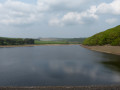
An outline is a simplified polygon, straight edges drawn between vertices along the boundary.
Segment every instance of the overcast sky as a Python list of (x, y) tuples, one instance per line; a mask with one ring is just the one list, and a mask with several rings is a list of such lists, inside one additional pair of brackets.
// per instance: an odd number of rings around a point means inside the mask
[(106, 30), (106, 29), (111, 28), (120, 24), (120, 0), (0, 0), (0, 37), (28, 37), (32, 38), (43, 37), (56, 37), (69, 38), (84, 37), (88, 37), (93, 35), (96, 33)]

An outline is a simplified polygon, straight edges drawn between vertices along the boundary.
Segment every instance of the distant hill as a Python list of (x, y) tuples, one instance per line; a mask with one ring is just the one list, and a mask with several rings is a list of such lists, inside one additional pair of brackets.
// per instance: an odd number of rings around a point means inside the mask
[(62, 39), (63, 38), (38, 38), (38, 40), (43, 41), (58, 41)]
[(87, 38), (64, 38), (63, 41), (70, 42), (72, 42), (83, 43), (83, 41)]
[(36, 40), (45, 41), (56, 41), (69, 42), (79, 43), (83, 43), (83, 41), (87, 38), (40, 38)]
[(117, 26), (113, 28), (107, 30), (103, 32), (101, 32), (92, 36), (93, 37), (90, 37), (84, 40), (83, 44), (86, 45), (91, 45), (89, 46), (98, 45), (106, 45), (107, 44), (115, 46), (120, 46), (120, 25), (118, 26)]

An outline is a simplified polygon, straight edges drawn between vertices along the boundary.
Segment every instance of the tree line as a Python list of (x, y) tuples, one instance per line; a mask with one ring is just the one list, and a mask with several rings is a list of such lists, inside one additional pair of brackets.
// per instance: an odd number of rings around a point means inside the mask
[(20, 38), (16, 39), (4, 38), (0, 38), (0, 45), (19, 45), (30, 44), (34, 44), (34, 39), (22, 39)]

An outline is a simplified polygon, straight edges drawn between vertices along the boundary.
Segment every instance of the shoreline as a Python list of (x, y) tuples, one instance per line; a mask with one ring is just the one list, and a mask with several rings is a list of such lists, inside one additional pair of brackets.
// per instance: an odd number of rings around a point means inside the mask
[(1, 48), (14, 47), (27, 47), (40, 46), (57, 46), (70, 45), (81, 45), (79, 44), (32, 44), (30, 45), (0, 45), (0, 49)]
[(0, 48), (5, 48), (18, 47), (28, 47), (41, 46), (58, 46), (71, 45), (79, 45), (84, 48), (86, 48), (90, 50), (101, 52), (106, 53), (118, 55), (120, 55), (120, 46), (111, 46), (107, 45), (101, 46), (90, 46), (79, 44), (34, 44), (32, 45), (0, 45)]
[(120, 46), (111, 46), (107, 45), (101, 46), (90, 46), (82, 45), (81, 43), (80, 47), (81, 46), (88, 49), (95, 51), (106, 53), (118, 55), (120, 55)]

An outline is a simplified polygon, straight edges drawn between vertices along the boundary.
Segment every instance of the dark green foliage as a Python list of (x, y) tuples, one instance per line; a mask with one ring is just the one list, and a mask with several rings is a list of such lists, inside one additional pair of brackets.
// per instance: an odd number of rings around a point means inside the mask
[(58, 41), (41, 41), (35, 40), (35, 44), (70, 44), (68, 42)]
[(0, 38), (0, 45), (17, 45), (30, 44), (34, 44), (34, 40), (32, 39), (27, 39), (15, 38), (17, 39), (11, 38)]
[(34, 40), (32, 39), (24, 39), (24, 43), (27, 44), (34, 44)]
[(111, 45), (116, 46), (120, 46), (120, 37), (116, 39), (111, 43)]
[(120, 25), (114, 28), (109, 29), (103, 32), (101, 32), (92, 36), (92, 37), (87, 38), (83, 43), (85, 45), (92, 45), (90, 46), (95, 45), (104, 45), (108, 44), (118, 46), (120, 46)]

